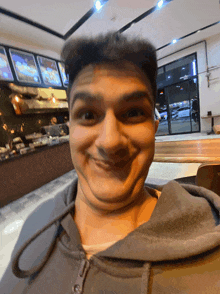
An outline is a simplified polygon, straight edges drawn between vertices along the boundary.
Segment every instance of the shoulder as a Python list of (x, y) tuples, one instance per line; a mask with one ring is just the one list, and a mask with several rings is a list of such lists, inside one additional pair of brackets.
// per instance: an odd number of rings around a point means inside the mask
[[(66, 203), (70, 193), (72, 193), (72, 189), (74, 182), (71, 182), (69, 185), (58, 191), (54, 197), (42, 203), (34, 209), (32, 213), (29, 215), (25, 222), (23, 226), (18, 240), (16, 244), (15, 249), (21, 245), (27, 240), (35, 234), (38, 230), (42, 228), (48, 223), (55, 219), (55, 218), (60, 216), (67, 205), (67, 203)], [(47, 233), (50, 232), (48, 228)]]
[(206, 252), (186, 259), (181, 259), (164, 264), (158, 264), (152, 267), (152, 272), (154, 276), (153, 290), (156, 292), (165, 287), (169, 293), (173, 291), (176, 293), (185, 292), (190, 294), (199, 293), (207, 293), (212, 294), (219, 293), (220, 273), (220, 247), (217, 247), (214, 249)]
[[(34, 210), (28, 217), (23, 225), (17, 241), (13, 250), (10, 262), (1, 281), (1, 293), (6, 294), (10, 294), (14, 293), (18, 294), (23, 293), (24, 288), (27, 287), (28, 279), (20, 279), (14, 276), (12, 272), (12, 262), (13, 258), (24, 243), (29, 242), (28, 240), (38, 231), (45, 227), (46, 225), (61, 214), (63, 210), (66, 206), (65, 201), (71, 189), (72, 182), (71, 184), (57, 192), (57, 194), (52, 198), (42, 203), (34, 209)], [(22, 253), (21, 260), (19, 263), (22, 269), (30, 269), (37, 259), (40, 263), (49, 247), (54, 237), (54, 234), (57, 229), (56, 225), (54, 224), (45, 231), (40, 234), (33, 242), (29, 243), (27, 249)]]

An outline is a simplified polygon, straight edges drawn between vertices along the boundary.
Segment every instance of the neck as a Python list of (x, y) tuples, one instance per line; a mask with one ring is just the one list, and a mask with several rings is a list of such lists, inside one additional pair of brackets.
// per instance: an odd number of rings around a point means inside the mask
[(88, 245), (92, 245), (105, 243), (115, 241), (122, 239), (126, 236), (136, 228), (149, 220), (157, 202), (157, 199), (153, 197), (145, 190), (137, 197), (138, 201), (120, 209), (108, 212), (99, 210), (92, 206), (88, 204), (86, 200), (77, 193), (76, 201), (75, 206), (75, 212), (74, 219), (79, 230), (82, 244)]

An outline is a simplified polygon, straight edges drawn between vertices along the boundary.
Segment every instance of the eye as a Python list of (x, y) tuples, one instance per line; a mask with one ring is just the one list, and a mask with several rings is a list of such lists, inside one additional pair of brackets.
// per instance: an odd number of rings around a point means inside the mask
[(142, 119), (141, 120), (146, 116), (144, 111), (141, 109), (137, 108), (133, 108), (129, 110), (124, 114), (123, 113), (123, 118), (130, 121), (134, 121), (138, 120)]
[(87, 120), (91, 120), (95, 119), (95, 116), (93, 112), (91, 111), (87, 111), (83, 113), (81, 113), (79, 117), (81, 118), (79, 119)]
[(139, 116), (143, 116), (144, 115), (144, 111), (140, 109), (132, 109), (128, 111), (125, 115), (125, 116), (130, 118)]
[(125, 112), (122, 116), (124, 122), (127, 123), (140, 123), (145, 121), (149, 116), (148, 112), (147, 111), (140, 108), (132, 108)]
[(89, 110), (82, 110), (77, 112), (76, 111), (75, 115), (73, 115), (78, 122), (79, 124), (86, 125), (92, 125), (97, 122), (98, 118), (98, 116), (95, 111)]

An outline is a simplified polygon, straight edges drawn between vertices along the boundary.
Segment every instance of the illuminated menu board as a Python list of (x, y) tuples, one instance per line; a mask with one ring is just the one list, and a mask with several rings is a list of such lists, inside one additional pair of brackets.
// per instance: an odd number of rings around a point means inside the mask
[(12, 81), (14, 80), (10, 67), (6, 53), (4, 48), (0, 46), (0, 80)]
[(38, 61), (43, 79), (43, 80), (46, 85), (55, 86), (62, 86), (57, 66), (55, 61), (50, 59), (38, 56), (37, 57)]
[(66, 76), (64, 65), (63, 63), (59, 62), (58, 63), (59, 68), (63, 83), (64, 86), (67, 87), (69, 82), (68, 77), (69, 76)]
[(32, 54), (17, 50), (11, 49), (9, 50), (13, 64), (17, 78), (20, 82), (31, 83), (40, 83), (40, 78), (38, 70), (35, 62), (34, 55)]

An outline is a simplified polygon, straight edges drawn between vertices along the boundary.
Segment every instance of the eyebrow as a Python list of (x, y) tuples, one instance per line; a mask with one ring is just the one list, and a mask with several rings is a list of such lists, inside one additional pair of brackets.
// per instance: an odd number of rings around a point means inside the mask
[[(150, 103), (152, 107), (154, 103), (152, 95), (147, 91), (135, 91), (133, 92), (128, 94), (124, 94), (120, 99), (119, 102), (136, 102), (136, 101), (145, 99), (146, 98)], [(95, 101), (99, 101), (103, 100), (103, 96), (99, 94), (92, 94), (88, 92), (85, 91), (81, 92), (75, 93), (73, 97), (70, 102), (70, 108), (71, 110), (73, 106), (77, 99), (82, 100), (86, 102), (87, 103), (91, 103)]]

